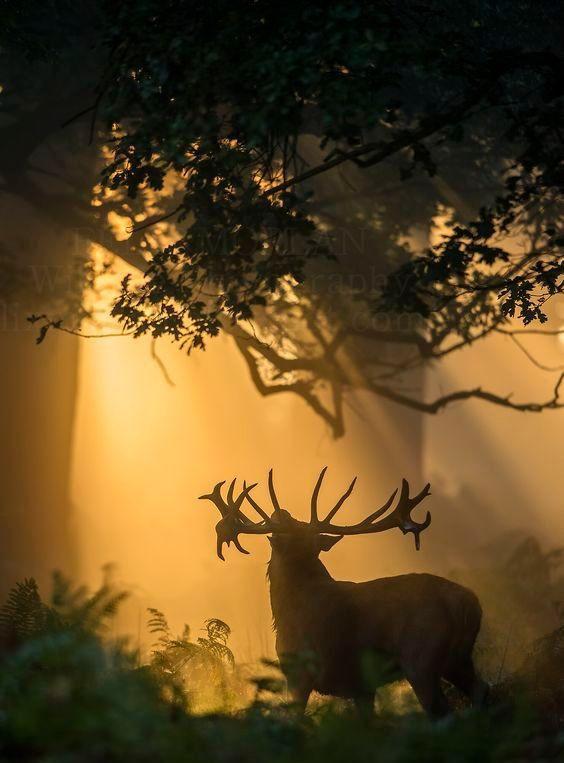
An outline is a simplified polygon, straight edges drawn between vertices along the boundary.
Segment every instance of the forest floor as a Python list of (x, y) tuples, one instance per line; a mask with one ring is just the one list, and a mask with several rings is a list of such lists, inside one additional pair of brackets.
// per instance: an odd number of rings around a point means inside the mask
[(559, 629), (538, 643), (520, 669), (494, 687), (493, 701), (487, 709), (478, 711), (464, 705), (460, 697), (450, 696), (456, 711), (443, 721), (431, 722), (422, 714), (409, 690), (400, 684), (381, 692), (374, 717), (360, 716), (345, 703), (314, 700), (304, 716), (285, 701), (284, 688), (275, 662), (242, 670), (236, 665), (228, 643), (229, 626), (216, 618), (205, 622), (204, 635), (192, 640), (188, 627), (179, 635), (172, 634), (163, 613), (151, 609), (149, 626), (157, 642), (145, 662), (125, 639), (111, 637), (113, 616), (125, 596), (106, 583), (92, 594), (57, 576), (50, 602), (44, 603), (33, 579), (15, 586), (0, 612), (0, 761), (35, 761), (45, 763), (101, 763), (131, 761), (193, 761), (197, 763), (280, 763), (402, 761), (459, 763), (489, 761), (564, 760), (564, 629)]

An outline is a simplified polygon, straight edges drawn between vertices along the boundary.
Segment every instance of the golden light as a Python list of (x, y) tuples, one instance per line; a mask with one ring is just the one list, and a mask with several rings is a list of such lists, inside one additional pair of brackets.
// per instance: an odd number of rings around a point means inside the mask
[[(477, 544), (493, 534), (534, 523), (544, 541), (564, 527), (557, 514), (558, 487), (549, 450), (557, 454), (561, 437), (558, 412), (528, 417), (481, 403), (455, 405), (438, 417), (422, 417), (357, 388), (352, 392), (345, 437), (335, 442), (318, 416), (297, 395), (262, 396), (253, 385), (243, 358), (227, 336), (211, 342), (206, 352), (185, 356), (176, 346), (160, 340), (157, 351), (175, 385), (171, 388), (151, 353), (152, 339), (119, 337), (81, 343), (80, 378), (74, 441), (73, 500), (76, 507), (74, 521), (80, 549), (81, 578), (96, 583), (103, 563), (118, 562), (120, 576), (136, 594), (119, 627), (136, 634), (148, 605), (163, 609), (175, 629), (188, 621), (197, 629), (206, 618), (219, 617), (234, 627), (233, 646), (240, 661), (251, 661), (274, 652), (265, 570), (269, 545), (259, 538), (249, 542), (250, 557), (230, 554), (225, 564), (215, 558), (214, 514), (195, 499), (218, 481), (236, 476), (264, 483), (270, 466), (275, 466), (280, 495), (296, 515), (305, 515), (310, 487), (323, 465), (330, 464), (323, 500), (339, 493), (356, 473), (360, 480), (347, 510), (355, 519), (393, 490), (401, 476), (430, 479), (441, 504), (433, 510), (433, 528), (418, 555), (399, 533), (373, 538), (355, 539), (338, 546), (327, 561), (333, 575), (356, 580), (423, 570), (441, 572), (458, 562), (449, 547), (461, 533)], [(538, 398), (551, 385), (545, 373), (532, 367), (506, 337), (495, 337), (457, 355), (425, 374), (419, 393), (429, 399), (445, 389), (464, 388), (476, 383), (525, 399)], [(476, 506), (467, 504), (469, 489), (485, 493), (488, 528), (475, 519)], [(113, 295), (108, 276), (102, 292), (91, 296), (97, 315), (108, 314)], [(542, 446), (528, 452), (525, 471), (521, 443), (534, 441), (542, 427)], [(113, 278), (116, 284), (131, 268), (116, 260)], [(531, 337), (531, 349), (552, 344), (552, 339)], [(446, 231), (447, 210), (438, 218), (436, 236)], [(362, 372), (350, 356), (350, 379)], [(100, 263), (107, 254), (98, 248), (93, 255)], [(105, 320), (102, 332), (120, 330)], [(508, 502), (520, 510), (508, 511)]]

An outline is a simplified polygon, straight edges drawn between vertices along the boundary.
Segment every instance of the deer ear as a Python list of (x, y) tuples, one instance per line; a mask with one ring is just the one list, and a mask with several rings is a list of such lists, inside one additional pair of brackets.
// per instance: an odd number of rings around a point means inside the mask
[(335, 544), (341, 540), (345, 536), (339, 535), (341, 536), (320, 535), (318, 538), (319, 551), (329, 551)]

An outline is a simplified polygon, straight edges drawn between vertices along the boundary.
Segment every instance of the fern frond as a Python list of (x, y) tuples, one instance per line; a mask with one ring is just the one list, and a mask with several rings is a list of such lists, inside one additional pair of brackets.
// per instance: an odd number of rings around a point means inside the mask
[(159, 610), (155, 608), (148, 608), (147, 610), (150, 616), (148, 620), (148, 627), (150, 632), (159, 636), (158, 640), (155, 642), (154, 647), (158, 646), (166, 648), (168, 647), (171, 640), (171, 633), (169, 625), (165, 615)]
[(107, 582), (103, 583), (98, 590), (91, 594), (86, 586), (73, 587), (70, 581), (59, 572), (54, 572), (53, 577), (53, 590), (51, 599), (52, 603), (51, 609), (67, 627), (75, 627), (93, 633), (101, 634), (108, 626), (110, 620), (114, 617), (119, 606), (128, 596), (127, 592), (115, 590), (113, 586)]
[(46, 608), (41, 599), (36, 581), (32, 578), (17, 583), (10, 591), (6, 601), (0, 609), (0, 632), (5, 640), (19, 641), (27, 638), (38, 631), (44, 626), (46, 618)]
[(209, 641), (218, 641), (224, 644), (226, 644), (231, 634), (231, 629), (229, 625), (223, 621), (217, 618), (212, 618), (205, 621), (204, 624), (208, 637)]
[(225, 644), (219, 641), (217, 641), (200, 637), (198, 639), (198, 643), (202, 650), (211, 656), (222, 662), (228, 663), (229, 665), (233, 666), (235, 662), (234, 656), (230, 648)]

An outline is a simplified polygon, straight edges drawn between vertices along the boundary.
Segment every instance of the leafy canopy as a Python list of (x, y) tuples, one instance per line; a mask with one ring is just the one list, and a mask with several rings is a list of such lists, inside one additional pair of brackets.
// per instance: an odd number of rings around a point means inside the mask
[[(545, 319), (544, 302), (563, 287), (564, 265), (558, 207), (562, 181), (562, 60), (558, 53), (558, 3), (473, 1), (461, 4), (399, 0), (374, 4), (356, 2), (275, 4), (261, 0), (252, 3), (127, 1), (113, 8), (104, 33), (110, 58), (98, 92), (97, 113), (103, 114), (112, 132), (112, 158), (105, 171), (106, 184), (135, 198), (147, 186), (160, 193), (171, 174), (177, 179), (177, 193), (167, 217), (176, 219), (178, 237), (151, 259), (141, 285), (126, 283), (113, 312), (136, 333), (168, 334), (191, 347), (202, 345), (206, 336), (217, 334), (225, 318), (236, 321), (248, 318), (286, 283), (302, 283), (308, 273), (308, 262), (328, 255), (312, 205), (315, 200), (315, 178), (351, 161), (364, 168), (395, 160), (402, 179), (440, 172), (439, 157), (462, 150), (469, 135), (481, 148), (478, 164), (497, 168), (497, 197), (481, 209), (475, 220), (457, 226), (444, 242), (403, 265), (399, 277), (390, 277), (378, 300), (378, 308), (415, 312), (425, 318), (468, 289), (486, 292), (499, 300), (503, 314), (521, 316), (525, 322)], [(530, 223), (533, 217), (538, 229), (536, 244), (526, 261), (515, 264), (498, 239)], [(316, 163), (304, 157), (304, 136), (314, 136), (322, 156)]]

